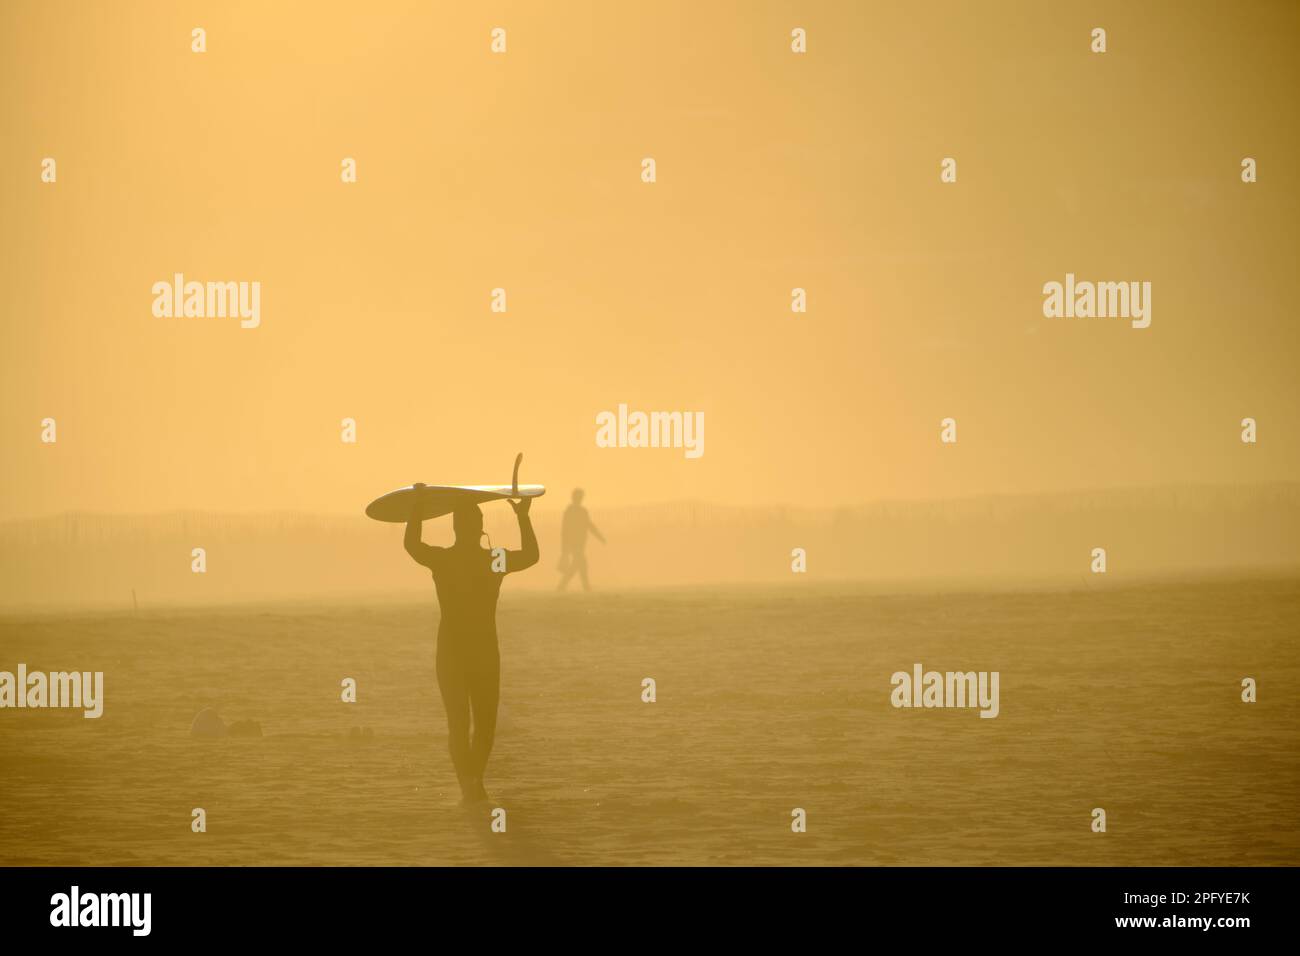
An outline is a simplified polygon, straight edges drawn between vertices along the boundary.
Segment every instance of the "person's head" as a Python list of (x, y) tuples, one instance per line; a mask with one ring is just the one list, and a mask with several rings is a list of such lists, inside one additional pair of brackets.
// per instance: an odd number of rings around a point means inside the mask
[(483, 533), (483, 517), (480, 508), (475, 504), (468, 504), (455, 509), (452, 514), (454, 531), (457, 543), (477, 545)]
[(581, 504), (584, 496), (584, 491), (580, 488), (575, 488), (572, 493), (572, 504)]

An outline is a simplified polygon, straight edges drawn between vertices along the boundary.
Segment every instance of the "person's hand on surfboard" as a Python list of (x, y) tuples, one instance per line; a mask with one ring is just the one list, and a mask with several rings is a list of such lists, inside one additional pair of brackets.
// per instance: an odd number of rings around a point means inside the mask
[(518, 499), (507, 499), (517, 515), (520, 517), (524, 517), (528, 515), (532, 500), (531, 496)]
[(426, 487), (424, 483), (417, 482), (412, 484), (411, 488), (410, 521), (416, 521), (421, 520), (420, 510), (422, 502), (423, 492)]

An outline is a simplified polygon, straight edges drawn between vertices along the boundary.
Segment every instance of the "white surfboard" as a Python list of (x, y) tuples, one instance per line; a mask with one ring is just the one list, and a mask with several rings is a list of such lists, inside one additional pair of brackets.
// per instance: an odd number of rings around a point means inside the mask
[[(479, 504), (496, 500), (541, 497), (545, 492), (545, 486), (538, 484), (518, 484), (518, 474), (523, 453), (516, 458), (512, 483), (508, 485), (466, 485), (460, 486), (426, 485), (418, 489), (420, 500), (419, 518), (425, 520), (448, 514), (466, 503)], [(395, 490), (376, 499), (367, 506), (365, 513), (373, 519), (388, 522), (404, 523), (411, 519), (413, 500), (418, 491), (415, 485)]]

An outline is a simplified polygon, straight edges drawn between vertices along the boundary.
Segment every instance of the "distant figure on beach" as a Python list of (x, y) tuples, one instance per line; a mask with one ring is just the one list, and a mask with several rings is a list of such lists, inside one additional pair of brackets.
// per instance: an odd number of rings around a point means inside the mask
[(585, 552), (586, 540), (588, 531), (603, 544), (605, 540), (591, 520), (588, 512), (582, 505), (584, 491), (579, 488), (573, 490), (571, 503), (564, 512), (561, 533), (561, 553), (558, 569), (563, 575), (557, 587), (558, 591), (563, 591), (574, 574), (580, 574), (584, 591), (590, 591)]
[(521, 539), (521, 550), (504, 552), (504, 565), (479, 543), (484, 534), (482, 513), (477, 504), (465, 503), (452, 512), (455, 543), (447, 549), (422, 543), (421, 484), (416, 484), (404, 540), (405, 549), (415, 561), (431, 570), (441, 611), (437, 636), (436, 673), (447, 716), (450, 753), (466, 805), (490, 800), (482, 781), (494, 739), (499, 698), (499, 652), (495, 616), (500, 588), (506, 574), (528, 569), (539, 561), (539, 548), (529, 515), (530, 497), (509, 501), (517, 516)]

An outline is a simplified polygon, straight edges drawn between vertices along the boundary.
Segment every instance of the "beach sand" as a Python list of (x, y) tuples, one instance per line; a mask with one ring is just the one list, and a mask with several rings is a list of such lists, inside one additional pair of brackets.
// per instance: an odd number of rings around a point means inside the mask
[[(501, 717), (486, 785), (508, 820), (505, 834), (490, 832), (488, 813), (459, 810), (434, 670), (435, 601), (389, 602), (0, 617), (0, 669), (104, 670), (105, 713), (98, 721), (67, 710), (0, 710), (0, 865), (766, 864), (1300, 865), (1300, 580), (1196, 581), (1068, 591), (886, 594), (850, 584), (555, 595), (503, 591), (498, 618), (503, 661)], [(1000, 671), (1000, 716), (982, 720), (975, 709), (895, 709), (889, 677), (918, 663), (935, 670)], [(207, 705), (227, 719), (260, 721), (263, 738), (191, 739), (190, 722)], [(1258, 681), (1258, 703), (1242, 703), (1240, 683), (1247, 675)], [(356, 704), (339, 700), (344, 677), (358, 681)], [(207, 811), (207, 833), (191, 833), (191, 809)], [(1107, 810), (1107, 833), (1091, 832), (1092, 808)], [(791, 810), (807, 811), (807, 833), (791, 832)], [(645, 677), (657, 681), (657, 702), (640, 700)]]

